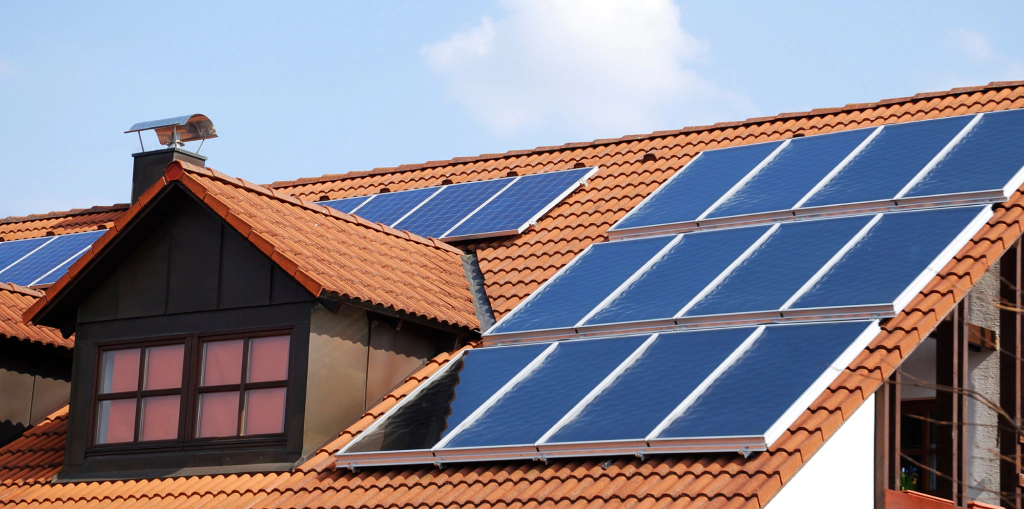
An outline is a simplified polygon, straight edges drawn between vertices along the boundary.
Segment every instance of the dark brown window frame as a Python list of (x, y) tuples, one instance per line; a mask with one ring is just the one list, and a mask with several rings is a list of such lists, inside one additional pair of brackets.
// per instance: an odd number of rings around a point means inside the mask
[[(169, 336), (98, 343), (90, 405), (86, 455), (139, 454), (169, 450), (182, 450), (215, 447), (250, 447), (257, 444), (284, 445), (291, 425), (288, 409), (288, 400), (293, 396), (294, 386), (298, 381), (288, 361), (286, 381), (245, 383), (250, 339), (263, 337), (284, 336), (289, 337), (289, 359), (294, 355), (295, 345), (294, 328), (276, 327), (238, 330), (229, 332), (180, 334)], [(244, 410), (244, 389), (286, 388), (283, 429), (280, 434), (241, 435)], [(239, 392), (239, 418), (236, 436), (202, 438), (197, 436), (199, 395), (205, 392), (225, 392), (232, 386)], [(241, 384), (201, 387), (203, 343), (232, 339), (243, 339)], [(143, 397), (176, 394), (181, 394), (177, 439), (141, 441), (141, 402)], [(141, 386), (145, 375), (145, 348), (184, 344), (182, 383), (181, 388), (144, 391)], [(100, 401), (126, 398), (130, 393), (136, 396), (134, 441), (105, 444), (96, 443)], [(99, 394), (102, 381), (102, 364), (105, 351), (141, 348), (139, 376), (139, 385), (136, 391), (116, 393)]]

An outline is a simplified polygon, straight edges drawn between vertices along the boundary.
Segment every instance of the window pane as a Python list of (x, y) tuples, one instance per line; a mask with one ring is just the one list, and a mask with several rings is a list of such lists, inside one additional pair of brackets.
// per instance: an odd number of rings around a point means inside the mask
[(163, 396), (143, 398), (141, 426), (141, 441), (176, 439), (178, 435), (178, 426), (180, 403), (180, 395)]
[(284, 429), (284, 413), (286, 389), (282, 388), (265, 389), (246, 391), (245, 429), (244, 434), (248, 435), (282, 433)]
[(184, 348), (183, 344), (149, 348), (146, 352), (146, 369), (144, 385), (144, 390), (155, 390), (181, 387), (183, 372), (182, 368)]
[(243, 339), (234, 340), (210, 342), (204, 344), (204, 355), (202, 381), (203, 386), (240, 384), (243, 352)]
[(237, 432), (239, 393), (235, 392), (224, 392), (220, 393), (208, 393), (200, 395), (199, 410), (199, 420), (197, 436), (202, 437), (212, 437), (235, 436)]
[(140, 359), (140, 349), (109, 350), (103, 353), (101, 393), (111, 393), (135, 391), (138, 389), (138, 382)]
[(134, 440), (136, 399), (130, 399), (100, 401), (96, 440), (97, 444), (130, 442)]
[(273, 337), (251, 338), (247, 382), (257, 382), (287, 380), (289, 349), (289, 336), (277, 336)]

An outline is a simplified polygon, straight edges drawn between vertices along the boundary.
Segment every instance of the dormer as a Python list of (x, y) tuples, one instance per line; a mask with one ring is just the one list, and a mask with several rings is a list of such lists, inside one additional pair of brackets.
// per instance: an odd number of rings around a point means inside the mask
[(180, 161), (170, 162), (165, 173), (25, 315), (25, 319), (75, 336), (67, 448), (59, 481), (132, 478), (289, 470), (355, 420), (431, 358), (476, 337), (479, 328), (460, 252), (444, 244), (372, 223)]

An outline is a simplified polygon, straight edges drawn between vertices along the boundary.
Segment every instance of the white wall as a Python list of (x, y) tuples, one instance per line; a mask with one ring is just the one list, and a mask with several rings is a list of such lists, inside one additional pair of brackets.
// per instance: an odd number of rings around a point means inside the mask
[(767, 509), (787, 509), (798, 508), (819, 509), (826, 506), (832, 509), (854, 508), (861, 509), (874, 507), (874, 469), (875, 405), (873, 394), (861, 406), (783, 488), (777, 496), (770, 501)]

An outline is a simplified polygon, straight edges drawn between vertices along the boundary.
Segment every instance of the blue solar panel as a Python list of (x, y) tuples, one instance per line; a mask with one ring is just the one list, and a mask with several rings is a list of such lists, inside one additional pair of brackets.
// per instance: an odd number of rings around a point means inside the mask
[(849, 131), (795, 139), (771, 161), (730, 197), (712, 211), (707, 217), (714, 218), (790, 209), (813, 188), (865, 139), (872, 133), (871, 129)]
[(0, 274), (0, 280), (22, 285), (44, 284), (43, 278), (51, 282), (56, 281), (63, 273), (56, 268), (70, 266), (69, 260), (73, 262), (97, 239), (106, 231), (94, 231), (90, 232), (58, 236), (30, 256)]
[(371, 198), (371, 196), (363, 196), (318, 202), (319, 205), (333, 208), (345, 213), (349, 213)]
[(779, 310), (787, 300), (861, 229), (869, 222), (870, 217), (860, 217), (809, 221), (783, 224), (761, 245), (712, 291), (684, 315), (689, 316)]
[(634, 212), (617, 223), (612, 229), (620, 229), (673, 223), (694, 220), (778, 147), (780, 141), (703, 152), (699, 157), (691, 162), (653, 195), (643, 202)]
[(912, 197), (1002, 189), (1024, 166), (1024, 110), (1012, 110), (1003, 112), (986, 113), (967, 135), (954, 146), (951, 152), (916, 185), (907, 194)]
[(584, 168), (521, 177), (494, 199), (444, 236), (455, 238), (476, 235), (483, 235), (504, 232), (517, 231), (525, 227), (527, 222), (541, 212), (545, 212), (546, 208), (589, 173), (592, 168)]
[(893, 199), (902, 188), (910, 181), (970, 122), (973, 116), (961, 116), (942, 119), (915, 122), (885, 126), (878, 136), (831, 180), (801, 206), (808, 207)]
[(647, 336), (561, 342), (536, 370), (513, 387), (478, 419), (453, 436), (443, 449), (471, 447), (534, 444), (609, 374), (643, 343)]
[(762, 436), (851, 345), (856, 338), (869, 327), (870, 322), (839, 322), (823, 324), (770, 326), (738, 360), (729, 368), (677, 419), (660, 434), (658, 438), (687, 438), (741, 436)]
[(386, 193), (373, 195), (375, 197), (357, 210), (356, 215), (371, 221), (388, 225), (392, 225), (437, 191), (436, 187), (406, 191)]
[(9, 282), (5, 277), (7, 267), (47, 242), (53, 240), (53, 237), (40, 238), (21, 240), (0, 242), (0, 281)]
[(716, 330), (660, 334), (635, 363), (629, 367), (575, 417), (556, 432), (544, 443), (577, 442), (644, 439), (663, 420), (755, 330), (754, 328)]
[(514, 312), (505, 318), (487, 333), (494, 334), (532, 330), (572, 327), (659, 251), (670, 242), (671, 237), (656, 237), (642, 240), (595, 244), (575, 259), (571, 265), (563, 269), (545, 286), (537, 291)]
[(405, 401), (401, 406), (384, 418), (380, 425), (362, 434), (348, 451), (355, 452), (429, 449), (500, 389), (549, 346), (545, 344), (528, 345), (472, 350), (446, 370), (432, 378), (428, 386)]
[[(886, 304), (892, 303), (908, 286), (985, 208), (977, 206), (909, 212), (888, 213), (806, 293), (793, 304), (793, 309), (840, 306)], [(936, 271), (942, 267), (933, 267)]]
[(445, 186), (438, 195), (401, 221), (393, 226), (397, 228), (413, 232), (424, 237), (440, 238), (451, 228), (512, 181), (508, 178)]
[(661, 260), (656, 262), (606, 307), (588, 320), (587, 325), (671, 318), (723, 271), (731, 263), (767, 231), (768, 227), (753, 227), (685, 234), (681, 242), (672, 247)]

